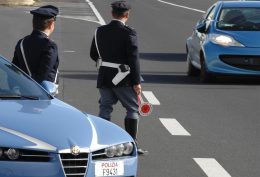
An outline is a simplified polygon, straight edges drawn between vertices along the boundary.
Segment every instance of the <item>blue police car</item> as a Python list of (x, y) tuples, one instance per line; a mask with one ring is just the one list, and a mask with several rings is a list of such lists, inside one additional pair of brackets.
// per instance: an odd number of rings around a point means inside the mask
[[(0, 177), (78, 177), (109, 176), (121, 177), (123, 176), (136, 177), (137, 165), (137, 152), (135, 142), (128, 133), (116, 125), (110, 122), (94, 116), (84, 113), (69, 105), (55, 98), (27, 75), (8, 61), (0, 57)], [(48, 91), (48, 84), (46, 88)]]
[(197, 23), (192, 35), (187, 39), (186, 46), (187, 53), (188, 75), (193, 76), (199, 75), (202, 82), (210, 82), (218, 74), (233, 75), (256, 76), (260, 76), (260, 2), (254, 1), (219, 1), (211, 6), (202, 18)]

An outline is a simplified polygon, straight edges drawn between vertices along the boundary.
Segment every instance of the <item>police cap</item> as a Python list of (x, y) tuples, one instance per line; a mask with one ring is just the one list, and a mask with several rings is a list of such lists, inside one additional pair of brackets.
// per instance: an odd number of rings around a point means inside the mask
[(38, 16), (42, 16), (48, 18), (52, 18), (57, 16), (59, 12), (59, 9), (57, 7), (50, 5), (45, 5), (47, 6), (43, 6), (29, 12), (32, 14)]
[(119, 0), (121, 1), (116, 1), (111, 4), (112, 9), (116, 11), (121, 11), (122, 12), (130, 10), (131, 8), (130, 4), (128, 3), (124, 0)]

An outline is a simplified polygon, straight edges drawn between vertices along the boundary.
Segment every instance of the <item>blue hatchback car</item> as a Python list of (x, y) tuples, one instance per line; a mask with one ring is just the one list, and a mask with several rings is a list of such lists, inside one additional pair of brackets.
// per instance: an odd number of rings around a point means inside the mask
[(192, 35), (187, 39), (186, 46), (187, 53), (188, 75), (193, 76), (200, 75), (200, 80), (203, 82), (210, 82), (218, 74), (233, 75), (256, 76), (260, 76), (260, 2), (254, 1), (219, 1), (209, 8), (205, 14), (197, 23)]
[(135, 142), (128, 133), (116, 125), (110, 122), (95, 116), (84, 113), (52, 96), (44, 89), (27, 75), (8, 61), (0, 57), (0, 177), (92, 177), (97, 176), (132, 177), (136, 177), (137, 173), (137, 154)]

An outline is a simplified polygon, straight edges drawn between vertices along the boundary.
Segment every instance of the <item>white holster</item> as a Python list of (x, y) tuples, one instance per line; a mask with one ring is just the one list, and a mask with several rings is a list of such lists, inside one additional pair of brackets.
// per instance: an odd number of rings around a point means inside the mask
[(118, 64), (114, 63), (106, 62), (103, 61), (101, 64), (101, 66), (113, 68), (117, 68), (118, 69), (118, 73), (116, 75), (112, 80), (112, 82), (115, 86), (116, 85), (124, 79), (130, 72), (130, 67), (127, 65), (122, 64)]
[(98, 70), (99, 70), (100, 67), (102, 63), (102, 59), (100, 58), (98, 58), (96, 62), (97, 71)]

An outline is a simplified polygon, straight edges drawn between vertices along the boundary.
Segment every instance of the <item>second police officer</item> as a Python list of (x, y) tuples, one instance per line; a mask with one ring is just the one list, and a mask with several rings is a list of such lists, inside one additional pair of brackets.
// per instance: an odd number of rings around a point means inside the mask
[[(99, 116), (109, 121), (111, 120), (111, 114), (113, 110), (113, 105), (115, 105), (119, 100), (126, 110), (126, 115), (124, 119), (125, 129), (133, 138), (137, 142), (137, 135), (139, 119), (139, 114), (138, 110), (139, 106), (138, 96), (141, 94), (140, 73), (139, 54), (138, 52), (137, 35), (135, 30), (125, 25), (129, 17), (131, 6), (125, 1), (117, 1), (111, 4), (113, 20), (109, 24), (98, 27), (95, 33), (95, 37), (93, 39), (90, 51), (90, 56), (97, 64), (99, 68), (97, 83), (97, 87), (100, 93), (99, 106)], [(148, 152), (138, 147), (138, 154), (145, 154)], [(103, 62), (99, 62), (101, 58)]]
[(17, 46), (16, 44), (13, 60), (12, 62), (29, 75), (39, 83), (43, 81), (57, 82), (58, 66), (59, 65), (58, 50), (56, 43), (49, 38), (52, 33), (53, 33), (55, 24), (56, 16), (58, 15), (59, 11), (57, 7), (50, 5), (45, 5), (29, 12), (33, 15), (33, 30), (31, 34), (18, 41)]

